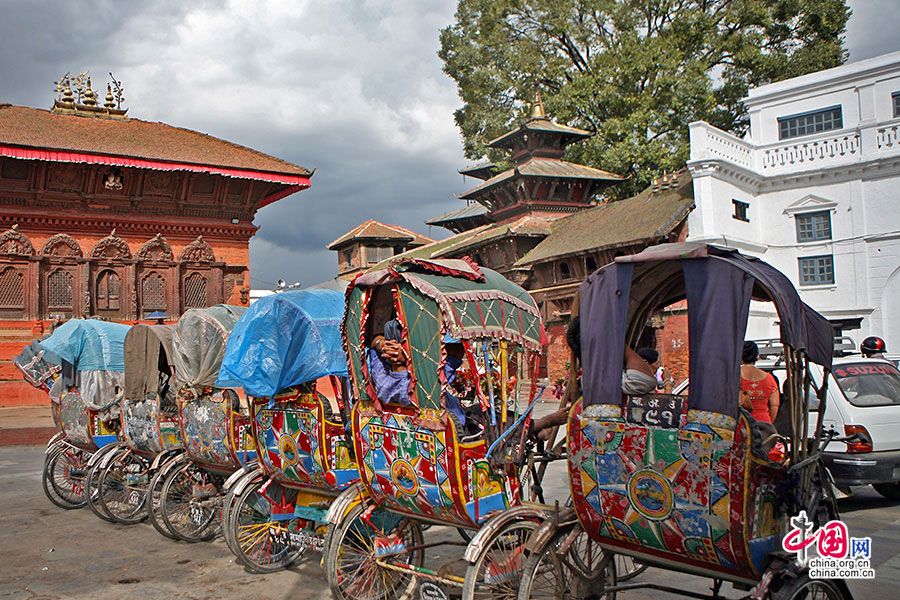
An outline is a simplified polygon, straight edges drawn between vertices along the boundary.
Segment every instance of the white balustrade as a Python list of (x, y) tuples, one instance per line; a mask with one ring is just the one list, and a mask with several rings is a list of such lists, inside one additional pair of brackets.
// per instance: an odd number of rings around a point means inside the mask
[(762, 165), (763, 171), (774, 169), (803, 166), (816, 162), (816, 167), (828, 167), (826, 163), (841, 161), (853, 157), (858, 157), (861, 151), (860, 136), (857, 132), (820, 139), (784, 144), (762, 150)]

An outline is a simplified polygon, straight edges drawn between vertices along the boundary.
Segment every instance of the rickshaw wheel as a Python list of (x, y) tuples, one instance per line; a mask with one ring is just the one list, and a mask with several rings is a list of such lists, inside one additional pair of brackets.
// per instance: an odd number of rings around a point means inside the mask
[(421, 524), (378, 507), (364, 520), (363, 516), (371, 507), (366, 504), (359, 504), (350, 509), (338, 525), (329, 525), (324, 550), (324, 567), (332, 595), (338, 600), (371, 600), (380, 599), (405, 600), (414, 596), (416, 578), (412, 575), (378, 565), (375, 548), (375, 537), (398, 537), (405, 546), (415, 548), (397, 553), (390, 553), (382, 557), (384, 563), (403, 563), (420, 568), (424, 562), (423, 536)]
[[(272, 519), (272, 503), (269, 498), (292, 502), (287, 498), (296, 497), (296, 493), (274, 482), (268, 486), (264, 495), (258, 492), (259, 485), (249, 485), (236, 497), (228, 518), (229, 535), (232, 539), (237, 558), (252, 571), (260, 573), (275, 572), (286, 568), (302, 556), (306, 548), (293, 546), (290, 537), (290, 532), (296, 530), (304, 519), (293, 519), (278, 521)], [(259, 483), (264, 480), (260, 476)]]
[(163, 486), (168, 475), (171, 471), (182, 460), (183, 455), (178, 455), (163, 463), (152, 477), (149, 488), (149, 508), (148, 512), (149, 520), (155, 529), (163, 536), (173, 539), (179, 539), (177, 535), (169, 529), (165, 522), (163, 517), (161, 499)]
[(617, 578), (619, 582), (629, 580), (644, 572), (648, 567), (648, 565), (640, 563), (630, 556), (619, 554), (615, 554), (616, 570)]
[[(99, 486), (102, 473), (99, 465), (102, 459), (95, 454), (96, 459), (94, 463), (88, 470), (85, 479), (84, 489), (87, 505), (96, 516), (101, 519), (110, 522), (114, 522), (113, 518), (107, 511), (100, 501), (101, 491)], [(124, 448), (118, 445), (109, 445), (98, 450), (98, 453), (125, 452)]]
[(114, 458), (100, 474), (98, 483), (99, 491), (99, 501), (105, 512), (111, 516), (114, 521), (124, 524), (135, 524), (147, 518), (147, 496), (149, 485), (149, 464), (147, 460), (131, 451), (125, 451)]
[(44, 469), (42, 475), (42, 483), (45, 493), (52, 503), (63, 509), (74, 509), (83, 507), (86, 503), (84, 488), (85, 470), (87, 462), (87, 458), (84, 451), (66, 446), (56, 450), (45, 460)]
[(512, 521), (495, 533), (487, 542), (474, 563), (469, 564), (466, 571), (462, 597), (467, 600), (473, 598), (502, 598), (510, 600), (517, 598), (520, 579), (525, 558), (524, 544), (541, 523), (529, 520)]
[[(605, 592), (606, 588), (616, 584), (616, 570), (614, 557), (600, 549), (577, 524), (563, 527), (557, 530), (549, 540), (526, 559), (522, 570), (518, 595), (519, 600), (604, 598), (608, 600), (615, 600), (615, 592)], [(566, 541), (572, 541), (564, 555), (559, 551)], [(574, 540), (569, 540), (570, 535), (576, 536)]]
[(773, 600), (848, 600), (852, 598), (838, 582), (828, 579), (811, 579), (807, 572), (799, 576), (782, 581), (784, 582), (771, 596)]
[(162, 516), (167, 527), (180, 539), (190, 542), (197, 542), (210, 540), (217, 534), (221, 516), (221, 509), (218, 477), (208, 473), (192, 463), (183, 467), (174, 469), (168, 476), (164, 484), (160, 500)]
[(235, 489), (242, 486), (242, 481), (246, 478), (252, 478), (246, 487), (251, 487), (261, 484), (265, 477), (259, 472), (248, 472), (239, 480), (232, 485), (225, 497), (222, 520), (222, 527), (223, 537), (228, 547), (236, 557), (240, 554), (239, 547), (235, 539), (233, 520), (235, 512), (235, 506), (238, 496), (234, 492)]

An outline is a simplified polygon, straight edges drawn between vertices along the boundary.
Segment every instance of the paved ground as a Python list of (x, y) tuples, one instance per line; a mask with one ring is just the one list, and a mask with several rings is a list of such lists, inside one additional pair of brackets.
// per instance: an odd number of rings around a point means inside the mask
[[(221, 538), (210, 543), (186, 544), (163, 538), (148, 523), (127, 527), (99, 521), (88, 509), (65, 511), (49, 503), (41, 489), (42, 448), (34, 446), (0, 447), (0, 599), (86, 599), (99, 600), (129, 598), (244, 599), (309, 599), (330, 598), (316, 555), (285, 572), (263, 576), (250, 573), (234, 561)], [(869, 488), (863, 488), (853, 497), (840, 501), (841, 513), (854, 537), (872, 536), (876, 581), (850, 583), (857, 600), (896, 598), (900, 579), (900, 503), (885, 501)], [(710, 581), (659, 570), (649, 570), (640, 579), (704, 593), (709, 587)], [(548, 484), (548, 498), (568, 496), (563, 473), (556, 473)], [(459, 547), (453, 545), (427, 557), (428, 565), (436, 565), (459, 552)], [(664, 593), (643, 591), (619, 594), (622, 600), (673, 597)], [(432, 528), (427, 535), (457, 539), (453, 531)], [(731, 598), (742, 595), (726, 586), (725, 594)]]

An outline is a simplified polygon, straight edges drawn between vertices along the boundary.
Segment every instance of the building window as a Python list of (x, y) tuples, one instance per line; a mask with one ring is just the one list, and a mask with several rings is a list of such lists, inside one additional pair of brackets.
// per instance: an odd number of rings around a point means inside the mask
[(825, 240), (829, 240), (832, 238), (830, 217), (830, 211), (820, 211), (811, 213), (799, 214), (795, 216), (797, 235), (797, 242), (807, 242)]
[(48, 277), (48, 303), (50, 307), (57, 308), (72, 308), (73, 300), (73, 278), (71, 274), (58, 268), (58, 270), (52, 272)]
[(391, 258), (394, 254), (392, 247), (378, 246), (366, 246), (366, 259), (368, 264), (375, 264)]
[(572, 277), (571, 272), (568, 263), (563, 261), (559, 263), (560, 277), (562, 279), (568, 279)]
[(352, 249), (346, 249), (341, 251), (341, 256), (343, 261), (348, 268), (353, 266), (353, 254)]
[(0, 273), (0, 308), (14, 308), (19, 309), (24, 308), (23, 281), (23, 275), (13, 267), (8, 267)]
[(746, 222), (750, 220), (748, 215), (749, 203), (733, 199), (732, 202), (733, 202), (734, 210), (733, 218), (739, 220)]
[(594, 272), (597, 268), (597, 264), (595, 258), (592, 256), (588, 256), (586, 259), (586, 268), (589, 274)]
[(815, 111), (779, 118), (779, 139), (787, 139), (842, 128), (842, 109), (840, 105)]
[(143, 279), (141, 287), (141, 300), (142, 308), (145, 312), (149, 312), (157, 310), (165, 311), (167, 309), (165, 298), (165, 281), (163, 277), (155, 272), (151, 272)]
[(900, 91), (892, 93), (893, 117), (900, 117)]
[(109, 270), (105, 270), (100, 273), (97, 279), (96, 294), (98, 310), (118, 310), (120, 306), (121, 289), (119, 276), (113, 271)]
[(198, 273), (193, 273), (184, 280), (184, 298), (185, 308), (204, 308), (208, 306), (207, 297), (207, 281), (205, 277)]
[(811, 285), (834, 284), (833, 256), (828, 255), (826, 256), (819, 256), (799, 258), (800, 281), (800, 285)]

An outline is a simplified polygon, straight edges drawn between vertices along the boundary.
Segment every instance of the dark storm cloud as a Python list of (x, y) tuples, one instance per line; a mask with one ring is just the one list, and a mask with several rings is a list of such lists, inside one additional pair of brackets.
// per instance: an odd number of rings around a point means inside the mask
[[(52, 82), (68, 71), (91, 71), (96, 89), (105, 83), (108, 70), (123, 81), (130, 116), (201, 131), (316, 170), (311, 188), (260, 210), (255, 221), (260, 228), (251, 242), (251, 272), (254, 287), (264, 287), (279, 278), (308, 285), (335, 275), (337, 257), (323, 246), (368, 218), (407, 227), (433, 237), (444, 237), (443, 229), (429, 231), (422, 221), (464, 205), (452, 197), (476, 182), (463, 180), (456, 170), (467, 165), (451, 112), (460, 106), (453, 81), (443, 75), (437, 54), (439, 29), (453, 22), (455, 0), (291, 0), (188, 2), (172, 0), (155, 2), (0, 0), (0, 102), (47, 108), (53, 101)], [(900, 49), (896, 34), (900, 21), (894, 0), (854, 0), (846, 40), (851, 62)]]

